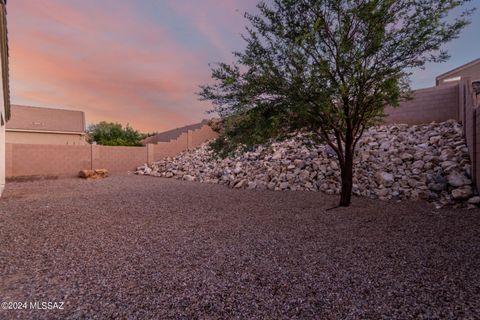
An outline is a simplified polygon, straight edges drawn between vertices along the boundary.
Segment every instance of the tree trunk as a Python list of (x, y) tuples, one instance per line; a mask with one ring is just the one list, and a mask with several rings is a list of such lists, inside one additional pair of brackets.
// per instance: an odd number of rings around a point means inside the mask
[(351, 197), (353, 181), (353, 151), (351, 146), (346, 145), (344, 164), (341, 167), (341, 197), (339, 207), (346, 207), (350, 206), (351, 202)]

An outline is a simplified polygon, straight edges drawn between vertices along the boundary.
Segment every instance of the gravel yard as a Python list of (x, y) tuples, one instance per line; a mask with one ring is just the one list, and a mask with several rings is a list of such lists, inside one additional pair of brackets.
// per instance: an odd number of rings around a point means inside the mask
[(352, 207), (325, 211), (337, 203), (338, 197), (309, 191), (282, 192), (230, 189), (225, 186), (139, 176), (116, 176), (97, 181), (70, 179), (7, 183), (5, 198), (0, 201), (0, 302), (65, 302), (62, 310), (0, 310), (0, 319), (232, 319), (307, 319), (475, 319), (480, 313), (480, 210), (434, 209), (426, 203), (382, 201), (356, 198)]

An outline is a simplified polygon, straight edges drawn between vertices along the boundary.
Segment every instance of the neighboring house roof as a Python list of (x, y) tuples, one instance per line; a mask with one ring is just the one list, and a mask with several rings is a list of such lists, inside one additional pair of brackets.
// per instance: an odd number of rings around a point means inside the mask
[(0, 125), (4, 124), (3, 122), (9, 120), (11, 115), (10, 104), (10, 98), (9, 75), (9, 66), (8, 39), (7, 32), (6, 9), (6, 0), (0, 0), (0, 6), (1, 4), (0, 13), (0, 55), (2, 71), (3, 95), (5, 110), (5, 119), (0, 119)]
[(61, 109), (12, 105), (11, 110), (11, 120), (7, 123), (6, 130), (12, 131), (16, 130), (35, 131), (62, 132), (81, 133), (85, 133), (85, 122), (84, 113), (81, 111), (77, 111)]
[(478, 64), (480, 64), (480, 58), (479, 58), (470, 62), (458, 67), (454, 69), (437, 76), (436, 79), (437, 81), (442, 78), (444, 78), (457, 73), (460, 71), (470, 68)]

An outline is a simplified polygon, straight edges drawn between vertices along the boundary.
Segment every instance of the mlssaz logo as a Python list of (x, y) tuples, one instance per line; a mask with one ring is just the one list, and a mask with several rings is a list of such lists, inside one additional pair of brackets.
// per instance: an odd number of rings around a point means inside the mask
[(64, 302), (50, 302), (40, 301), (36, 301), (34, 302), (30, 302), (30, 309), (45, 310), (63, 310), (64, 308)]

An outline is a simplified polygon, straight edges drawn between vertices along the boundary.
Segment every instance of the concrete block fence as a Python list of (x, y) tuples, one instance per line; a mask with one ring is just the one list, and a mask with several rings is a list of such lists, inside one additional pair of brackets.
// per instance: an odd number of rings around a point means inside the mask
[(14, 144), (6, 144), (6, 178), (41, 176), (48, 176), (61, 177), (76, 176), (81, 169), (92, 169), (105, 168), (114, 173), (124, 173), (134, 170), (137, 166), (155, 161), (168, 156), (173, 156), (181, 152), (195, 147), (206, 141), (216, 138), (217, 134), (206, 124), (198, 129), (190, 130), (183, 133), (177, 138), (168, 142), (160, 142), (156, 144), (149, 144), (143, 147), (123, 147), (92, 145), (81, 146), (69, 145)]
[(385, 108), (385, 113), (388, 115), (386, 119), (386, 123), (399, 123), (416, 124), (429, 123), (433, 121), (442, 122), (451, 119), (458, 119), (459, 91), (459, 84), (455, 85), (449, 85), (427, 88), (414, 91), (413, 95), (413, 99), (401, 103), (399, 107), (394, 108), (389, 106)]

